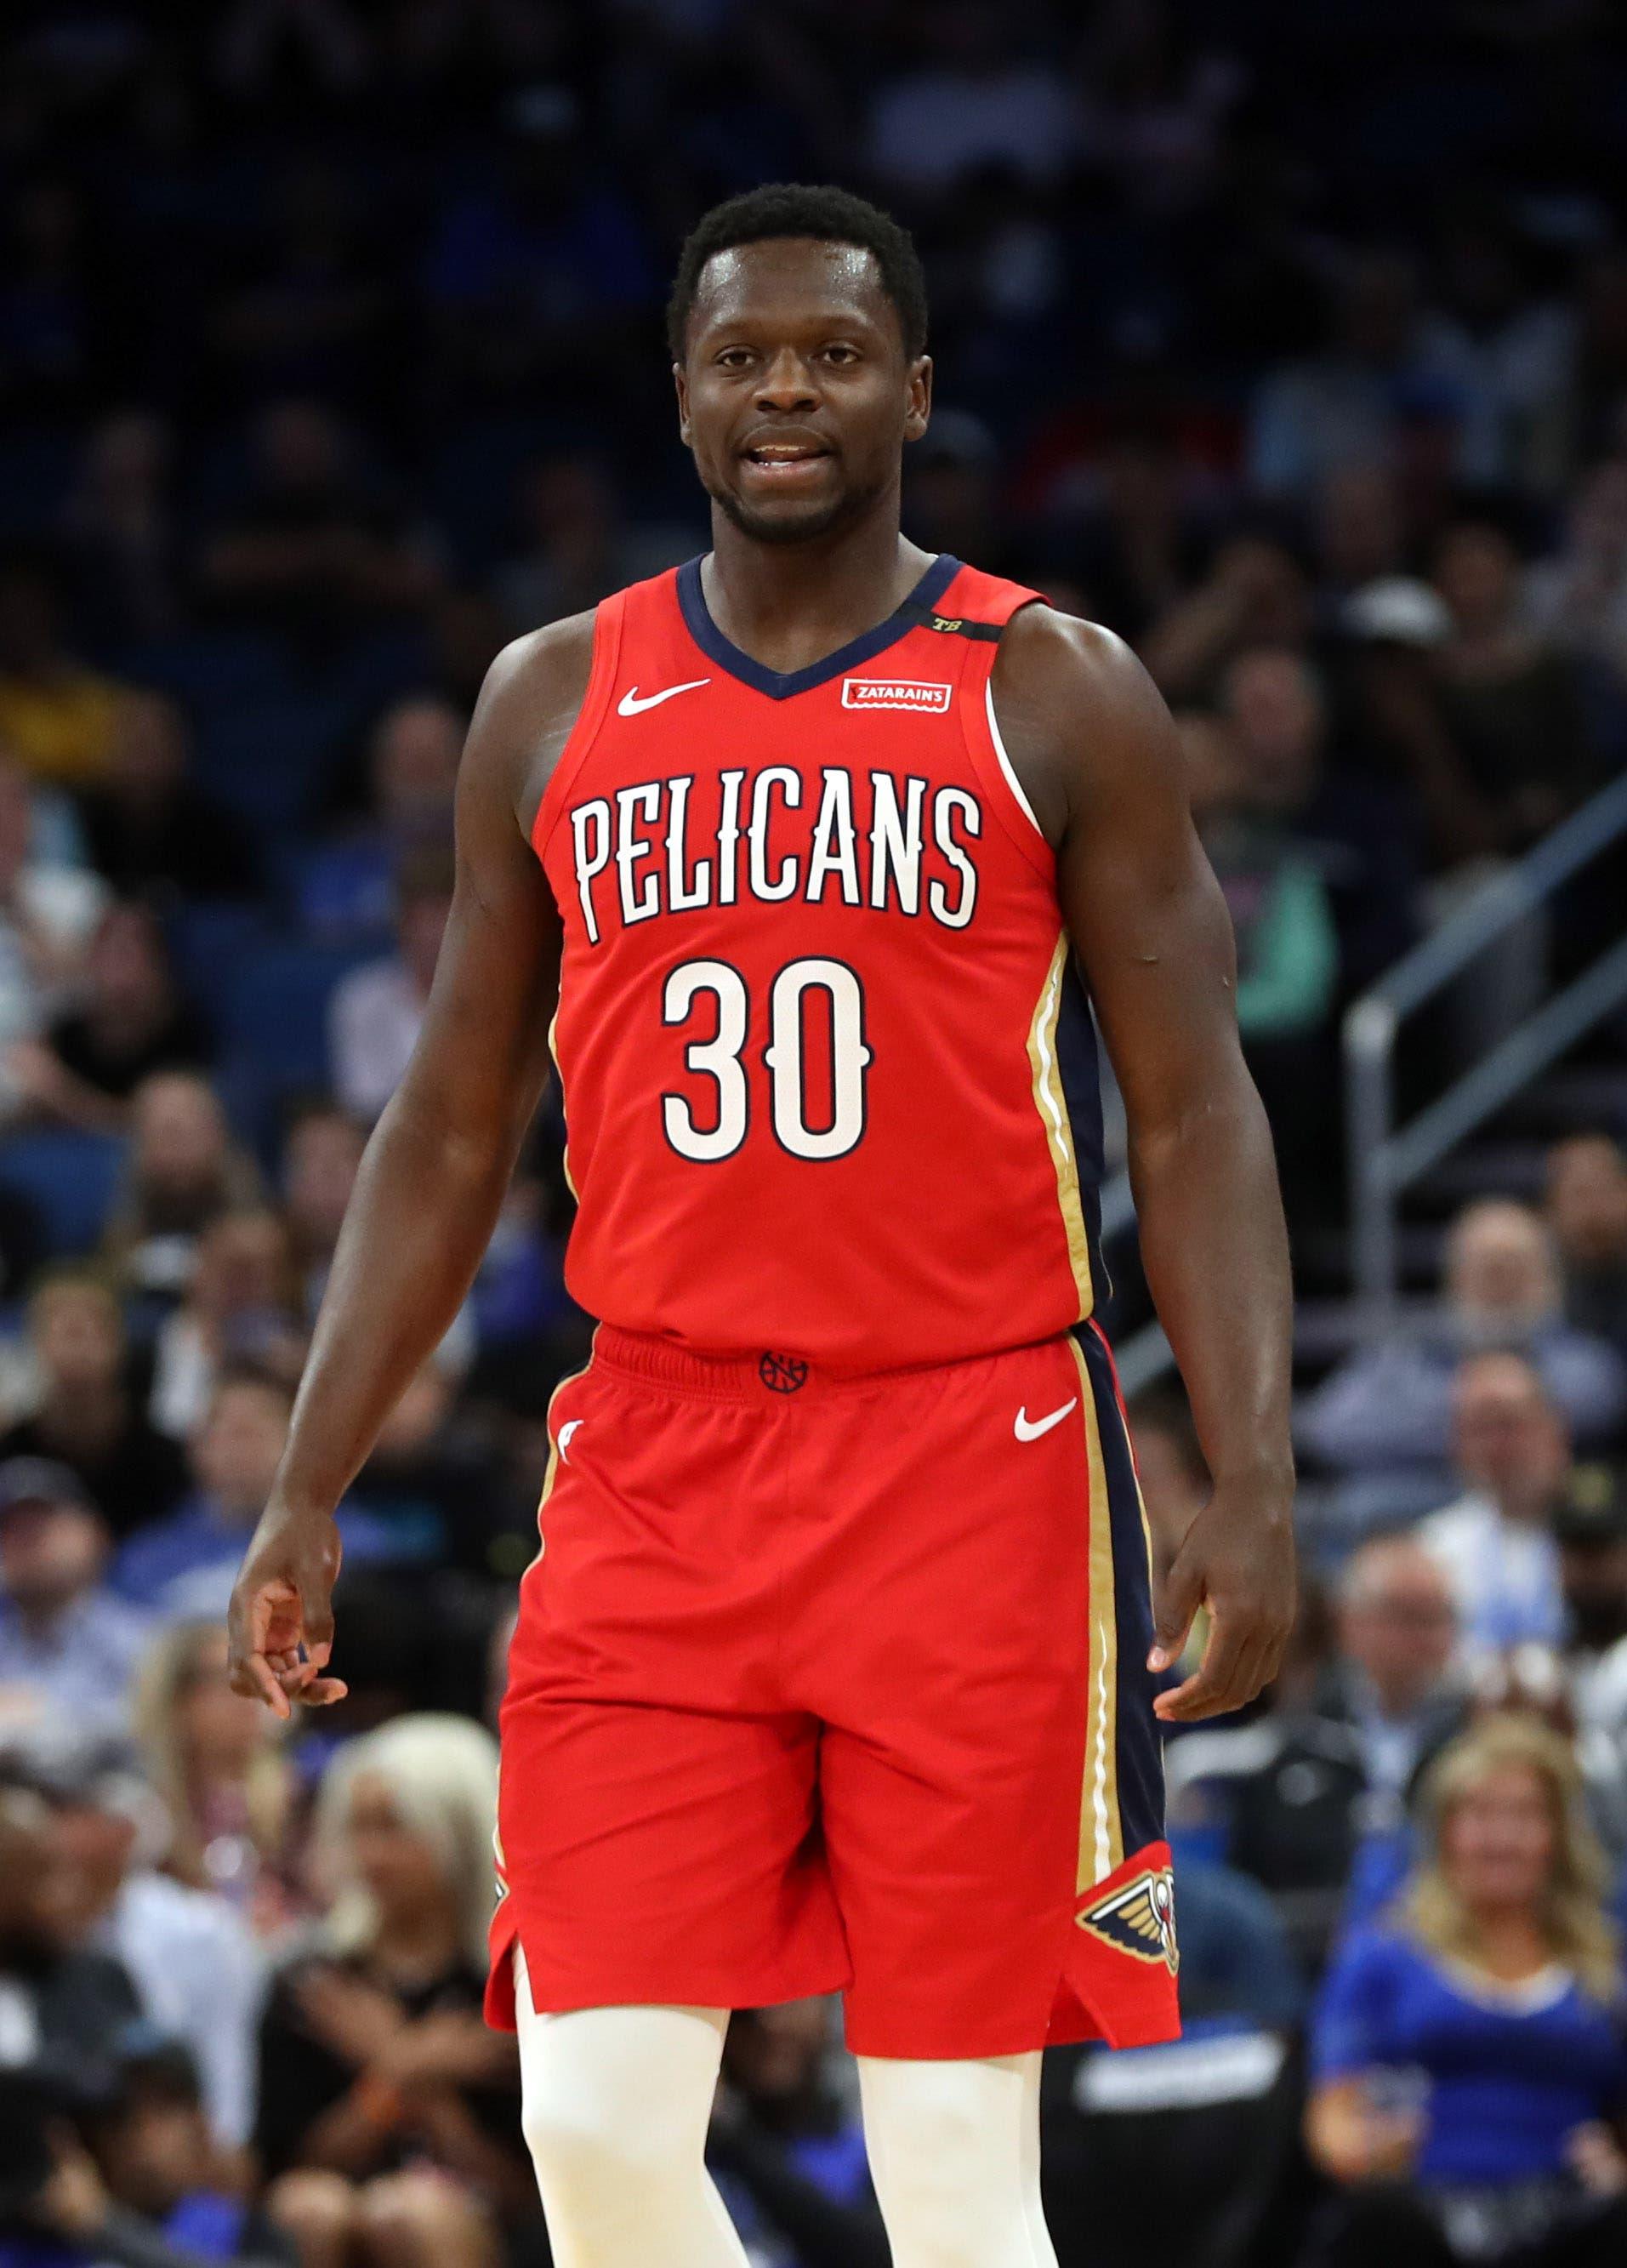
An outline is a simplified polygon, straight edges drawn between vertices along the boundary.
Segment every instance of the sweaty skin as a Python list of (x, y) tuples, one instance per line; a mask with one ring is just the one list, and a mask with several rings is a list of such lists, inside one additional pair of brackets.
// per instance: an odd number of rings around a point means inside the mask
[[(1143, 668), (1108, 631), (1034, 607), (1009, 626), (993, 674), (996, 713), (1018, 777), (1057, 857), (1060, 897), (1125, 1101), (1145, 1269), (1189, 1390), (1213, 1494), (1155, 1580), (1155, 1669), (1179, 1655), (1199, 1603), (1211, 1607), (1211, 1633), (1200, 1669), (1155, 1705), (1166, 1719), (1202, 1718), (1241, 1705), (1274, 1675), (1293, 1617), (1294, 1587), (1288, 1404), (1291, 1296), (1286, 1244), (1268, 1128), (1237, 1042), (1233, 945), (1220, 892), (1193, 832), (1173, 722)], [(408, 1072), (372, 1137), (336, 1251), (280, 1475), (240, 1571), (230, 1613), (232, 1684), (284, 1714), (346, 1690), (328, 1670), (339, 1546), (333, 1513), (401, 1393), (448, 1328), (473, 1280), (543, 1086), (558, 978), (561, 925), (528, 830), (586, 691), (593, 618), (585, 614), (524, 637), (494, 663), (475, 715), (460, 772), (455, 899), (423, 1029)], [(703, 271), (676, 379), (681, 431), (714, 504), (706, 601), (725, 634), (767, 666), (789, 671), (820, 659), (890, 615), (929, 561), (899, 534), (902, 453), (931, 413), (931, 364), (905, 354), (895, 313), (867, 253), (790, 239), (717, 254)]]

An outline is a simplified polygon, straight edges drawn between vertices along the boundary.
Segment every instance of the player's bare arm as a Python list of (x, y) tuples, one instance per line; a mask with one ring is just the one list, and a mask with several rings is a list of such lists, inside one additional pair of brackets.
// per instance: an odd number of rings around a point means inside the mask
[(1178, 741), (1167, 709), (1138, 662), (1110, 631), (1034, 607), (1012, 622), (993, 678), (998, 715), (1012, 760), (1058, 860), (1058, 890), (1127, 1108), (1130, 1166), (1147, 1279), (1180, 1366), (1212, 1480), (1212, 1496), (1157, 1581), (1155, 1669), (1180, 1655), (1199, 1603), (1208, 1602), (1213, 1628), (1199, 1669), (1155, 1705), (1165, 1720), (1191, 1720), (1239, 1707), (1259, 1691), (1277, 1670), (1295, 1610), (1290, 1419), (1291, 1292), (1286, 1238), (1266, 1116), (1241, 1056), (1236, 1024), (1234, 946), (1224, 899), (1192, 828)]
[(344, 1685), (326, 1674), (334, 1634), (330, 1597), (341, 1556), (335, 1510), (401, 1393), (444, 1336), (467, 1294), (490, 1237), (548, 1071), (547, 1036), (558, 985), (559, 929), (556, 905), (526, 837), (543, 786), (579, 709), (591, 660), (592, 616), (581, 616), (520, 639), (495, 662), (477, 707), (461, 764), (456, 810), (457, 859), (454, 900), (420, 1040), (402, 1082), (372, 1136), (336, 1251), (277, 1483), (245, 1557), (230, 1609), (232, 1683), (286, 1716), (294, 1700), (315, 1705), (340, 1697)]

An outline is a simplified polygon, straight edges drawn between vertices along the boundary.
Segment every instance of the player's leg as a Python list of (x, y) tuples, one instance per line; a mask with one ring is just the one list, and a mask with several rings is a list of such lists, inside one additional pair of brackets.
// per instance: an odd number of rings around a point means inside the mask
[(539, 2014), (532, 2007), (521, 1956), (516, 1955), (515, 1986), (522, 2079), (522, 2122), (538, 2180), (556, 2268), (746, 2268), (747, 2257), (703, 2159), (729, 2012), (718, 2009), (628, 2006)]
[(896, 2268), (1057, 2268), (1040, 2202), (1038, 2110), (1041, 2055), (1034, 2052), (974, 2060), (922, 2060), (861, 2057), (858, 2061), (866, 2149)]

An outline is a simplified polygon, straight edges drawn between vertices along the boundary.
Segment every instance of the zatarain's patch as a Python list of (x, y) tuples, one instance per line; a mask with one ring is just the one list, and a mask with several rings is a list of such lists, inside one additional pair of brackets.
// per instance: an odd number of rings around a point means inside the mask
[(949, 683), (883, 678), (846, 678), (843, 681), (843, 706), (850, 709), (889, 708), (932, 713), (948, 711), (953, 691)]

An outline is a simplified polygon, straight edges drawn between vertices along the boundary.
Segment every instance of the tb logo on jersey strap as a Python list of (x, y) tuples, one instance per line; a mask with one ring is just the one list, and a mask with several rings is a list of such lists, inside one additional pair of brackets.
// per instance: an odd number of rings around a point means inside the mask
[(804, 1387), (808, 1375), (808, 1365), (804, 1359), (765, 1351), (761, 1357), (758, 1366), (761, 1381), (770, 1391), (784, 1395), (792, 1394)]
[(1173, 1976), (1179, 1971), (1179, 1951), (1175, 1928), (1173, 1873), (1168, 1867), (1144, 1869), (1076, 1917), (1076, 1923), (1115, 1949), (1148, 1962), (1162, 1962)]
[(637, 686), (630, 687), (622, 696), (617, 704), (617, 714), (624, 718), (630, 718), (657, 707), (678, 695), (704, 686), (711, 681), (708, 679), (687, 681), (663, 688), (646, 696), (639, 697)]

